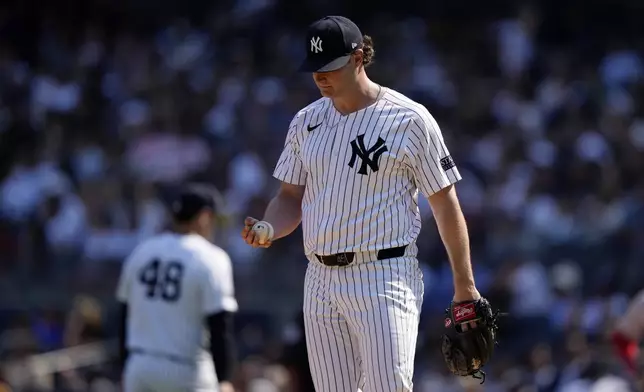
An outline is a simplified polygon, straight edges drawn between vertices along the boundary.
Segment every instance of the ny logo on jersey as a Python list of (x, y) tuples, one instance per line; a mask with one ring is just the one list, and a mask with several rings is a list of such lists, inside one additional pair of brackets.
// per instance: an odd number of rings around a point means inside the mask
[(357, 158), (360, 157), (361, 161), (361, 165), (358, 171), (359, 174), (363, 175), (367, 175), (367, 167), (371, 168), (372, 172), (377, 172), (379, 170), (378, 161), (381, 155), (388, 150), (384, 140), (379, 137), (375, 144), (367, 149), (364, 143), (364, 134), (357, 136), (357, 138), (350, 142), (352, 149), (352, 155), (348, 165), (352, 168), (354, 167)]
[(312, 37), (310, 41), (310, 51), (315, 53), (319, 53), (323, 51), (322, 46), (322, 41), (320, 37)]

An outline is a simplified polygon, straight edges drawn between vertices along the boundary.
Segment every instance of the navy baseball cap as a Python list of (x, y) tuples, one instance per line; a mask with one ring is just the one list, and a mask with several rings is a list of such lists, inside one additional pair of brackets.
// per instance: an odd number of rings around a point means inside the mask
[(357, 25), (346, 17), (338, 16), (327, 16), (311, 24), (308, 29), (306, 41), (306, 51), (307, 55), (304, 63), (300, 66), (299, 70), (303, 72), (328, 72), (336, 70), (346, 65), (349, 61), (352, 53), (363, 46), (363, 36)]
[(211, 186), (203, 184), (190, 184), (181, 188), (171, 205), (171, 210), (172, 216), (175, 222), (188, 222), (195, 218), (199, 213), (206, 209), (211, 211), (215, 214), (221, 211), (222, 202), (222, 198), (217, 189)]

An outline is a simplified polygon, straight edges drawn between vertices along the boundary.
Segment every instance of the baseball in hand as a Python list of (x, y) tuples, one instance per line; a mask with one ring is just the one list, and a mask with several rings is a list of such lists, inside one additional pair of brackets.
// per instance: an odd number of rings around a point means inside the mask
[(253, 225), (252, 229), (255, 233), (257, 237), (259, 245), (264, 245), (268, 241), (269, 241), (273, 238), (274, 232), (272, 225), (270, 223), (263, 221), (258, 221)]

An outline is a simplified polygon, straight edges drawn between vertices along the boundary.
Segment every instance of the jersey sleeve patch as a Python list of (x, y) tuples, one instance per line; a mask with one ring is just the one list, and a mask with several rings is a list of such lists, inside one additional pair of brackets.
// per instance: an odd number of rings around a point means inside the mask
[(440, 159), (440, 163), (443, 170), (446, 171), (455, 167), (456, 166), (454, 161), (451, 156), (452, 155), (449, 155), (445, 157)]

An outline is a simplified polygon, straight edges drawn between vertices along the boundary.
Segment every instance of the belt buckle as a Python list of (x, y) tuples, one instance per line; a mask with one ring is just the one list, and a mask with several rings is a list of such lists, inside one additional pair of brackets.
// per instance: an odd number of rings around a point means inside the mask
[(342, 265), (341, 266), (350, 264), (346, 253), (341, 253), (336, 256), (336, 257), (338, 265)]

